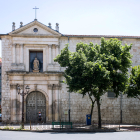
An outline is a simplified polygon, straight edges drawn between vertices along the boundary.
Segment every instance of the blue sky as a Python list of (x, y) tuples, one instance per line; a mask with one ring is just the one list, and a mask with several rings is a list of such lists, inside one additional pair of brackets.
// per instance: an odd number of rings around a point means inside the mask
[(58, 21), (59, 25), (59, 31), (63, 34), (87, 35), (125, 35), (140, 36), (140, 15), (139, 17), (140, 11), (140, 0), (0, 0), (0, 34), (5, 34), (11, 32), (12, 28), (12, 22), (16, 22), (16, 28), (18, 28), (21, 21), (22, 21), (24, 25), (34, 20), (35, 16), (35, 11), (32, 9), (36, 6), (40, 9), (37, 12), (37, 20), (46, 25), (50, 22), (52, 23), (52, 28), (55, 29), (55, 25)]

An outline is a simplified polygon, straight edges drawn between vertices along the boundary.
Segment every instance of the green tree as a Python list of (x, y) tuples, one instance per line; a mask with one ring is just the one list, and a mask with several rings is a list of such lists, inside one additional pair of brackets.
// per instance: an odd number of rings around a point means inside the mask
[[(92, 111), (93, 109), (94, 103), (96, 101), (98, 110), (98, 127), (101, 128), (101, 119), (100, 102), (101, 96), (107, 92), (109, 88), (113, 89), (117, 96), (125, 89), (128, 78), (128, 69), (131, 65), (131, 56), (129, 52), (130, 48), (131, 50), (132, 45), (128, 46), (129, 45), (122, 46), (120, 41), (116, 39), (105, 40), (104, 38), (101, 38), (101, 45), (90, 43), (89, 45), (81, 42), (76, 45), (76, 52), (70, 52), (68, 49), (68, 43), (66, 46), (61, 52), (54, 60), (54, 61), (59, 63), (61, 67), (66, 67), (66, 69), (64, 73), (65, 81), (65, 82), (68, 86), (69, 90), (69, 92), (77, 92), (83, 95), (84, 97), (87, 93), (90, 99), (91, 99), (92, 103), (91, 115), (92, 115)], [(95, 98), (95, 101), (92, 98), (93, 96)]]
[(140, 101), (140, 96), (139, 98), (140, 94), (140, 66), (138, 65), (139, 66), (134, 66), (131, 71), (130, 75), (129, 82), (126, 89), (125, 94), (127, 94), (128, 97), (138, 98)]

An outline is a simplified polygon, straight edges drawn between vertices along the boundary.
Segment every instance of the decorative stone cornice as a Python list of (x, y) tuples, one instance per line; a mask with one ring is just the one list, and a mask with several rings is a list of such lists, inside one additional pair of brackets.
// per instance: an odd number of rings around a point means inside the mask
[(13, 71), (9, 71), (5, 72), (8, 74), (6, 75), (15, 76), (13, 75), (20, 76), (26, 76), (24, 75), (29, 76), (63, 76), (64, 72), (60, 71), (47, 71), (40, 73), (42, 72), (37, 73), (29, 72), (18, 70), (11, 70)]
[(36, 38), (60, 38), (60, 36), (58, 35), (53, 35), (39, 34), (10, 34), (10, 36), (15, 37), (27, 37), (31, 38), (29, 37)]
[(23, 87), (23, 84), (15, 84), (17, 83), (13, 84), (10, 84), (10, 88), (18, 89), (17, 88), (18, 85), (20, 85), (18, 86)]
[(18, 44), (15, 43), (13, 43), (12, 46), (14, 47)]
[(48, 44), (48, 47), (51, 48), (52, 46), (52, 44)]
[(51, 90), (56, 90), (61, 89), (62, 86), (59, 84), (48, 84), (48, 89)]
[(56, 45), (54, 44), (52, 44), (52, 48), (55, 49), (56, 47)]
[(58, 48), (60, 48), (60, 46), (58, 45), (54, 45)]
[[(43, 28), (43, 29), (48, 31), (55, 35), (59, 36), (60, 38), (61, 34), (60, 33), (56, 31), (41, 23), (35, 20), (35, 21), (32, 22), (26, 25), (21, 28), (19, 28), (9, 33), (9, 35), (13, 35), (18, 34), (18, 33), (23, 31), (35, 25), (39, 26), (39, 27)], [(20, 34), (20, 36), (21, 36), (21, 35)]]
[(23, 47), (25, 45), (23, 44), (19, 44), (19, 46)]

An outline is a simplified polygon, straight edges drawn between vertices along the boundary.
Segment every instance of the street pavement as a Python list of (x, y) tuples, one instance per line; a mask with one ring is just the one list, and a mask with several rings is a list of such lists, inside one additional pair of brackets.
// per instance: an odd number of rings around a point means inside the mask
[(88, 133), (64, 133), (46, 132), (32, 132), (14, 131), (4, 131), (0, 130), (0, 140), (136, 140), (140, 139), (140, 132), (108, 132)]

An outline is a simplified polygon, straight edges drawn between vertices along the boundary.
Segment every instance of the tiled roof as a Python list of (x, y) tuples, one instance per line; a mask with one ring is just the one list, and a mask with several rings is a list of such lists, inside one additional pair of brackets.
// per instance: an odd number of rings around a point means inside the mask
[[(109, 38), (127, 38), (136, 39), (140, 39), (140, 36), (134, 36), (120, 35), (75, 35), (63, 34), (59, 32), (62, 36), (69, 37), (83, 37), (96, 38), (102, 38), (100, 37)], [(0, 37), (5, 35), (9, 35), (7, 34), (0, 34)], [(57, 31), (51, 28), (53, 30), (57, 32)], [(48, 27), (50, 26), (44, 25)], [(28, 24), (29, 24), (29, 23), (28, 22)], [(42, 23), (41, 22), (41, 24), (42, 24)], [(26, 23), (26, 25), (27, 25), (27, 24)], [(24, 24), (24, 26), (25, 26), (25, 25)]]
[(123, 35), (125, 36), (121, 35), (71, 35), (65, 34), (62, 36), (73, 37), (87, 37), (100, 38), (102, 37), (107, 38), (140, 38), (140, 36), (127, 36)]

